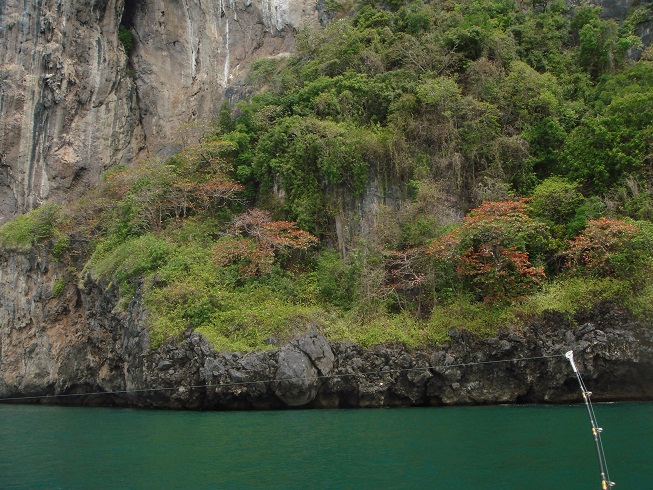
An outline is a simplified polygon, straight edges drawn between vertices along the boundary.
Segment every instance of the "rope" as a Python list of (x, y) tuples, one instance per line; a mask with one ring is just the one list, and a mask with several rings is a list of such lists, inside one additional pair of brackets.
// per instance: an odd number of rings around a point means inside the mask
[(598, 424), (590, 398), (592, 393), (588, 390), (574, 362), (572, 350), (564, 354), (551, 355), (488, 361), (437, 365), (412, 368), (392, 369), (354, 373), (347, 373), (312, 376), (301, 376), (278, 379), (195, 385), (124, 390), (32, 396), (10, 397), (0, 398), (0, 403), (14, 401), (39, 400), (87, 396), (100, 396), (182, 390), (186, 388), (188, 390), (204, 388), (223, 388), (294, 380), (311, 379), (322, 379), (378, 375), (407, 372), (429, 372), (430, 370), (443, 369), (512, 362), (528, 361), (566, 357), (569, 361), (580, 385), (592, 427), (599, 462), (603, 490), (607, 490), (615, 485), (610, 479), (602, 441), (600, 435), (602, 431)]
[(241, 386), (294, 380), (315, 379), (323, 379), (390, 374), (406, 372), (424, 372), (433, 370), (511, 362), (527, 361), (565, 357), (563, 354), (551, 355), (511, 359), (450, 364), (412, 368), (392, 369), (354, 373), (347, 373), (311, 376), (301, 376), (277, 379), (208, 384), (137, 389), (79, 393), (25, 396), (0, 398), (0, 402), (37, 400), (89, 396), (99, 396), (128, 394), (180, 390), (186, 389), (190, 390), (194, 389)]

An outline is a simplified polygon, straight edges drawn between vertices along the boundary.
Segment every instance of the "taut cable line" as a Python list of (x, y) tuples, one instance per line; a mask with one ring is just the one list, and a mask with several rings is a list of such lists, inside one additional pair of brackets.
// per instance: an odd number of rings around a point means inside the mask
[(259, 385), (263, 383), (286, 382), (295, 380), (340, 378), (364, 376), (370, 376), (408, 372), (430, 372), (436, 370), (512, 362), (528, 361), (564, 357), (561, 353), (556, 355), (550, 355), (499, 360), (433, 365), (428, 365), (421, 367), (380, 370), (352, 373), (341, 373), (311, 376), (301, 376), (260, 380), (192, 385), (121, 390), (44, 395), (21, 396), (0, 398), (0, 402), (55, 399), (62, 398), (115, 395), (171, 391), (189, 389), (215, 388), (254, 385)]
[(568, 359), (580, 386), (592, 428), (600, 470), (602, 489), (607, 490), (616, 485), (610, 479), (603, 446), (600, 435), (603, 429), (599, 427), (590, 398), (592, 394), (587, 388), (574, 361), (573, 352), (571, 350), (563, 354), (538, 356), (486, 361), (433, 365), (411, 368), (391, 369), (352, 373), (344, 373), (310, 376), (302, 376), (260, 380), (166, 387), (75, 393), (10, 397), (0, 398), (0, 402), (16, 402), (32, 400), (42, 400), (77, 397), (120, 395), (172, 391), (213, 388), (226, 388), (240, 386), (257, 385), (278, 382), (286, 382), (294, 380), (342, 378), (364, 376), (374, 376), (407, 372), (426, 372), (431, 373), (435, 370), (445, 370), (454, 368), (513, 362), (531, 361), (564, 357)]

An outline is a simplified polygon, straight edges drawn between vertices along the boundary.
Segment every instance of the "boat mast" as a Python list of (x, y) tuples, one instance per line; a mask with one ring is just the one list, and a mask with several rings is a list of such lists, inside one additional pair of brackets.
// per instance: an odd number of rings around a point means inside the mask
[(603, 430), (598, 425), (590, 399), (592, 392), (588, 391), (575, 364), (572, 349), (564, 354), (569, 361), (579, 383), (582, 393), (585, 405), (587, 409), (592, 428), (593, 438), (594, 438), (601, 475), (602, 490), (607, 490), (616, 485), (609, 478), (606, 460), (600, 435)]

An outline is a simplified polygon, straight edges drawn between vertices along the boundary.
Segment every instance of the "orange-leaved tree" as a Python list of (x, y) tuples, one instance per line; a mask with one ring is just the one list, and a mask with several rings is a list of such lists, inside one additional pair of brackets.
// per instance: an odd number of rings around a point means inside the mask
[(649, 223), (603, 217), (597, 220), (589, 221), (584, 231), (568, 242), (568, 248), (563, 254), (567, 261), (568, 266), (574, 273), (583, 272), (598, 276), (629, 277), (645, 266), (651, 266), (653, 258), (653, 226)]
[(456, 228), (432, 242), (427, 251), (436, 259), (436, 273), (441, 278), (440, 287), (448, 287), (441, 279), (449, 280), (449, 287), (455, 289), (461, 287), (465, 290), (472, 291), (485, 302), (493, 302), (517, 299), (535, 290), (546, 276), (542, 264), (548, 250), (551, 237), (546, 225), (531, 218), (527, 215), (526, 199), (485, 202), (479, 207), (471, 211)]
[(287, 253), (297, 250), (305, 250), (316, 244), (318, 240), (315, 236), (299, 228), (295, 222), (285, 221), (272, 221), (268, 211), (253, 209), (234, 217), (225, 237), (219, 240), (214, 250), (215, 261), (221, 265), (237, 264), (243, 277), (265, 274), (271, 272), (276, 256), (280, 253)]

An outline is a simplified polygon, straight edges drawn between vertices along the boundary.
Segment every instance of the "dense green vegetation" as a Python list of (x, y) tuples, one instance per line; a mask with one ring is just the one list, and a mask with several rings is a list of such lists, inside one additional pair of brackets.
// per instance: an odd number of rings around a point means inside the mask
[[(650, 185), (653, 139), (653, 66), (634, 29), (653, 18), (653, 6), (636, 6), (624, 23), (603, 19), (599, 7), (568, 8), (565, 2), (529, 2), (472, 0), (378, 4), (365, 0), (351, 14), (343, 4), (330, 4), (336, 19), (327, 28), (300, 32), (295, 56), (258, 61), (250, 78), (259, 94), (232, 107), (223, 106), (212, 125), (193, 124), (179, 130), (183, 151), (167, 160), (151, 160), (109, 172), (102, 188), (64, 209), (44, 206), (0, 229), (0, 244), (14, 248), (56, 236), (56, 255), (65, 255), (66, 236), (73, 233), (89, 241), (89, 258), (84, 271), (117, 286), (126, 302), (141, 290), (155, 344), (193, 328), (205, 334), (218, 348), (246, 350), (265, 347), (317, 323), (331, 337), (365, 343), (400, 342), (412, 346), (445, 340), (452, 326), (485, 335), (551, 308), (571, 314), (601, 300), (616, 300), (636, 313), (650, 312), (653, 296), (653, 189)], [(381, 204), (365, 205), (377, 193)]]

